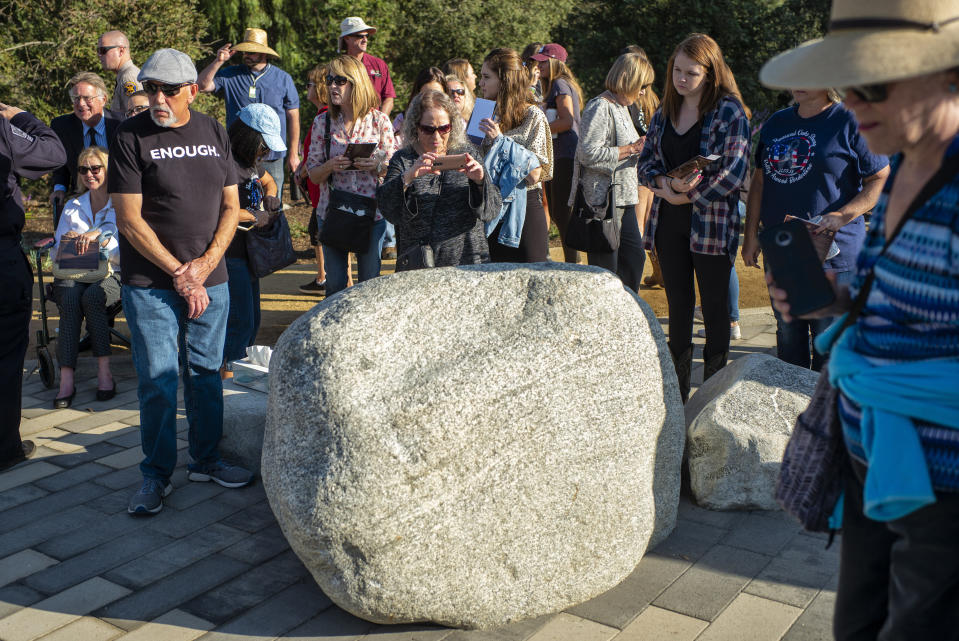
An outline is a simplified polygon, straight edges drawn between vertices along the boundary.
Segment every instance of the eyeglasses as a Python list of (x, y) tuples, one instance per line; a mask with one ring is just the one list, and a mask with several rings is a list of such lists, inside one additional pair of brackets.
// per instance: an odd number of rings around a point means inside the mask
[(451, 124), (447, 123), (447, 124), (434, 127), (429, 125), (419, 124), (418, 128), (420, 132), (428, 136), (431, 136), (438, 132), (441, 135), (445, 135), (449, 134), (452, 128)]
[(372, 34), (366, 33), (361, 33), (357, 34), (351, 34), (345, 37), (357, 38), (355, 39), (359, 40), (365, 39), (369, 41), (372, 39)]
[(888, 84), (873, 84), (860, 86), (844, 88), (842, 91), (844, 98), (847, 93), (852, 93), (860, 100), (867, 103), (880, 103), (885, 101), (888, 97)]
[(109, 46), (100, 46), (96, 49), (99, 56), (103, 56), (107, 54), (111, 49), (118, 48), (122, 48), (122, 45), (113, 45)]
[(165, 96), (170, 97), (174, 97), (178, 95), (183, 87), (188, 86), (194, 83), (183, 83), (174, 85), (158, 84), (148, 81), (143, 83), (143, 90), (148, 95), (154, 95), (162, 91)]
[(457, 89), (452, 89), (453, 88), (449, 89), (450, 93), (455, 95), (464, 96), (466, 92), (465, 93), (465, 89), (461, 88)]
[(95, 175), (99, 174), (103, 169), (103, 165), (93, 165), (89, 166), (79, 166), (78, 169), (79, 174), (84, 175), (91, 173)]
[(329, 86), (335, 85), (336, 86), (343, 86), (350, 82), (349, 78), (341, 75), (326, 75), (326, 84)]
[(81, 95), (77, 95), (71, 96), (73, 104), (77, 104), (84, 102), (90, 104), (102, 97), (98, 94), (90, 96)]
[(125, 113), (126, 117), (131, 117), (140, 113), (150, 108), (146, 105), (136, 105), (127, 109)]

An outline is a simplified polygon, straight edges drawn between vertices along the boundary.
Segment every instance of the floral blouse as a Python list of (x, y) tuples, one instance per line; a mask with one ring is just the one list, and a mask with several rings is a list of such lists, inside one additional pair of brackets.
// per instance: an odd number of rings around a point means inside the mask
[[(333, 157), (344, 154), (348, 143), (377, 143), (376, 154), (383, 158), (383, 163), (388, 163), (397, 147), (393, 129), (388, 117), (378, 110), (371, 110), (368, 114), (354, 123), (352, 135), (346, 132), (342, 114), (334, 119), (331, 115), (332, 134), (330, 142), (330, 153)], [(319, 219), (324, 219), (328, 208), (330, 180), (336, 189), (368, 197), (375, 198), (380, 179), (367, 171), (350, 170), (331, 173), (329, 180), (319, 185), (320, 191), (316, 209)], [(321, 165), (328, 160), (325, 146), (326, 120), (328, 111), (316, 117), (313, 123), (307, 160), (307, 170), (312, 169)], [(381, 220), (382, 216), (378, 210), (374, 220)]]

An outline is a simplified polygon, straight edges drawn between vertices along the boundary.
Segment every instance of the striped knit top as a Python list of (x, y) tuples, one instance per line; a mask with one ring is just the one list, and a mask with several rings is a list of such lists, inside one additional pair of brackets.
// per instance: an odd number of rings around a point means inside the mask
[[(854, 328), (856, 352), (876, 364), (959, 356), (959, 176), (955, 177), (922, 205), (904, 225), (901, 232), (880, 258), (886, 235), (885, 213), (889, 192), (901, 161), (901, 155), (890, 160), (891, 172), (874, 212), (871, 225), (857, 263), (857, 273), (850, 292), (855, 299), (869, 271), (875, 269), (875, 279), (864, 308)], [(925, 455), (933, 487), (938, 491), (959, 492), (959, 430), (920, 420), (913, 420)], [(853, 457), (865, 462), (859, 427), (861, 412), (854, 402), (840, 393), (839, 411), (848, 448)], [(959, 153), (959, 136), (946, 153), (947, 157)]]

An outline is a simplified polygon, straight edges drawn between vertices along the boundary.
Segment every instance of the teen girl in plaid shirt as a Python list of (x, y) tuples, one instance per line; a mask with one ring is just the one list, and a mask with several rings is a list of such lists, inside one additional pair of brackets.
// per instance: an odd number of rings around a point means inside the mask
[[(656, 194), (645, 232), (646, 249), (655, 249), (661, 264), (669, 308), (669, 342), (684, 402), (688, 397), (692, 359), (692, 331), (695, 300), (693, 276), (698, 281), (706, 334), (704, 353), (704, 380), (725, 366), (729, 348), (728, 283), (743, 224), (738, 210), (739, 193), (747, 177), (750, 144), (749, 113), (716, 41), (704, 34), (692, 34), (677, 47), (668, 64), (664, 100), (652, 119), (639, 163), (639, 180)], [(707, 156), (715, 154), (720, 158), (686, 180), (671, 178), (665, 173), (697, 155)]]

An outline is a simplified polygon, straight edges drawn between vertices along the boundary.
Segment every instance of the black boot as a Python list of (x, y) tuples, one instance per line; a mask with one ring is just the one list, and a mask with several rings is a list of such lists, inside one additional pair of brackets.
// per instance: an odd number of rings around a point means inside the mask
[(679, 383), (679, 387), (682, 401), (685, 404), (689, 398), (693, 352), (693, 347), (689, 344), (678, 356), (675, 352), (672, 345), (670, 343), (670, 350)]
[(704, 351), (704, 363), (703, 378), (704, 382), (720, 370), (726, 365), (728, 356), (728, 351), (721, 352), (714, 355), (708, 354)]

